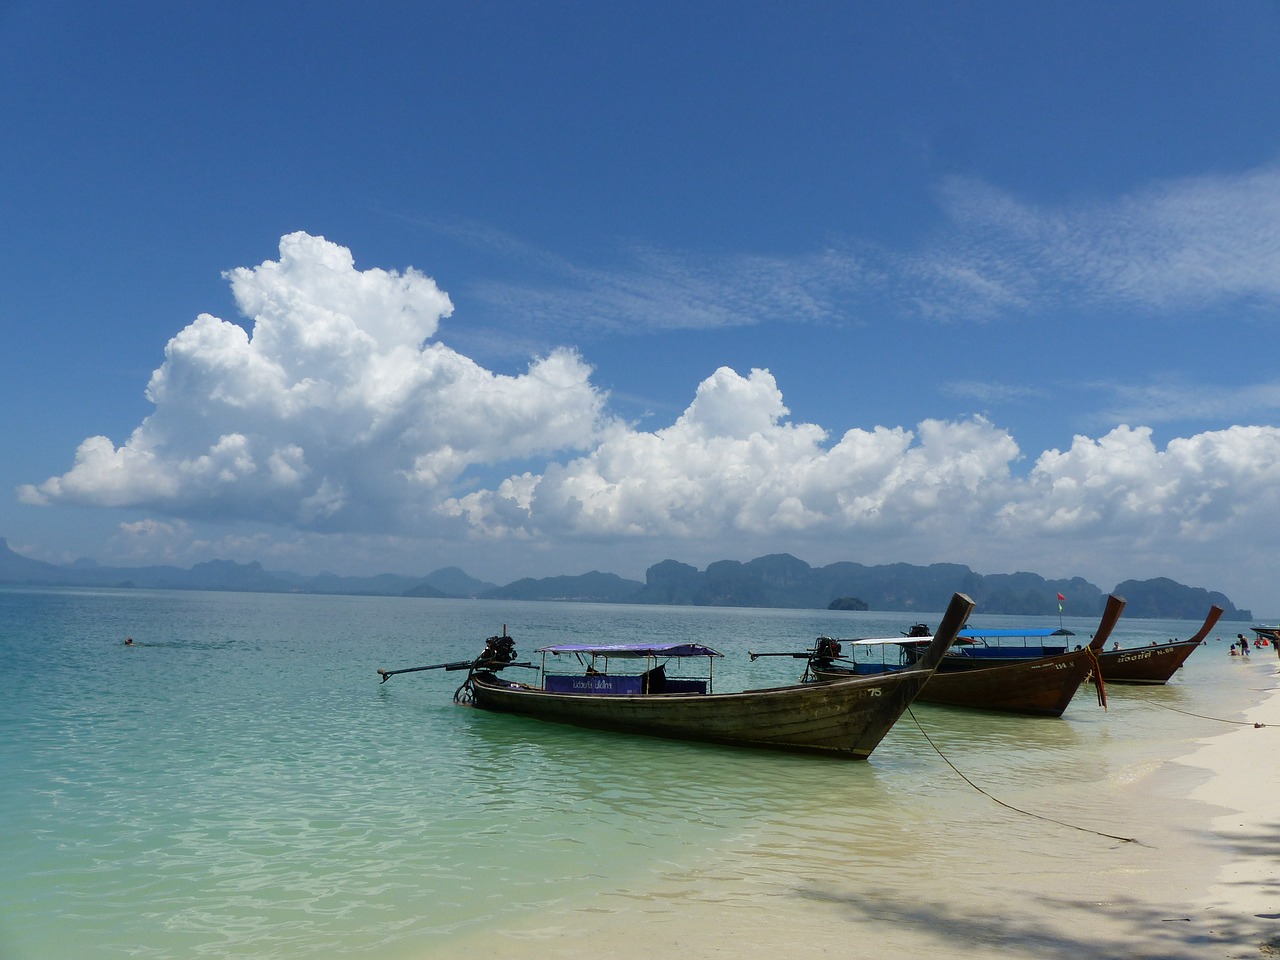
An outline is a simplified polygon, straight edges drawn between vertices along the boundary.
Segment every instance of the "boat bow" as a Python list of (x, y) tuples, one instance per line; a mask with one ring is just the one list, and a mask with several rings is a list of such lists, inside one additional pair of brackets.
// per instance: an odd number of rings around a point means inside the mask
[(1099, 705), (1106, 709), (1107, 702), (1104, 677), (1098, 655), (1103, 649), (1122, 613), (1127, 601), (1111, 593), (1108, 598), (1098, 630), (1086, 649), (1090, 659), (1097, 697)]

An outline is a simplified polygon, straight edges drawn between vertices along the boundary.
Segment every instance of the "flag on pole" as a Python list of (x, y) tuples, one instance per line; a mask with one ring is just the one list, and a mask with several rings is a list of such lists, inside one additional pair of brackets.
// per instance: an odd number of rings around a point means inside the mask
[(1062, 593), (1056, 593), (1057, 598), (1059, 607), (1059, 612), (1062, 613), (1063, 609), (1062, 605), (1066, 598)]

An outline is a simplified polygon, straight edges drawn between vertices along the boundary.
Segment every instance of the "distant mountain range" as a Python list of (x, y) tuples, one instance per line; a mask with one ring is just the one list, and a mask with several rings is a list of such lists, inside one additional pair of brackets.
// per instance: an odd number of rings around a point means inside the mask
[[(421, 577), (391, 574), (357, 577), (323, 573), (313, 576), (265, 570), (259, 562), (208, 561), (186, 569), (172, 566), (108, 567), (84, 559), (69, 565), (56, 565), (20, 556), (0, 537), (0, 584), (460, 598), (825, 609), (836, 606), (894, 612), (925, 613), (944, 610), (953, 592), (967, 593), (982, 613), (1045, 617), (1058, 613), (1058, 594), (1065, 596), (1064, 613), (1077, 616), (1100, 616), (1107, 593), (1082, 578), (1048, 580), (1029, 572), (981, 575), (960, 564), (866, 566), (855, 562), (837, 562), (817, 569), (789, 554), (770, 555), (747, 562), (721, 560), (703, 570), (669, 559), (649, 567), (644, 583), (594, 571), (583, 575), (520, 579), (503, 587), (473, 578), (457, 567), (447, 567)], [(1223, 594), (1161, 578), (1125, 581), (1109, 591), (1127, 599), (1126, 617), (1201, 620), (1213, 604), (1223, 607), (1225, 621), (1250, 621), (1253, 612), (1235, 607)]]

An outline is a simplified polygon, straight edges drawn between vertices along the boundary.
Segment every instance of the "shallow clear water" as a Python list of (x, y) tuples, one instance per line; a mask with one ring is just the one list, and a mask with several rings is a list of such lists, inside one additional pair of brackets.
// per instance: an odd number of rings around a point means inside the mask
[[(0, 956), (13, 960), (127, 957), (394, 957), (440, 953), (494, 922), (516, 927), (607, 893), (621, 899), (715, 865), (735, 878), (802, 885), (851, 875), (850, 857), (876, 863), (880, 883), (912, 884), (956, 867), (946, 859), (972, 818), (990, 817), (989, 803), (940, 763), (935, 744), (968, 776), (1009, 800), (1070, 819), (1092, 814), (1078, 784), (1122, 780), (1216, 730), (1197, 715), (1235, 716), (1248, 699), (1246, 667), (1226, 656), (1226, 639), (1248, 625), (1225, 624), (1168, 688), (1113, 688), (1111, 710), (1101, 711), (1086, 687), (1059, 721), (916, 707), (866, 764), (602, 734), (483, 713), (451, 702), (462, 673), (425, 671), (380, 682), (374, 670), (469, 659), (505, 624), (523, 656), (546, 642), (691, 638), (721, 649), (715, 684), (720, 691), (792, 681), (802, 661), (747, 657), (747, 650), (801, 650), (818, 635), (895, 635), (917, 618), (881, 614), (111, 590), (29, 590), (0, 588), (0, 865)], [(1127, 644), (1190, 635), (1196, 623), (1122, 620), (1116, 636)], [(927, 826), (940, 840), (904, 860), (894, 852)], [(1068, 619), (1067, 625), (1086, 637), (1097, 621)], [(1022, 820), (1003, 836), (1042, 829)]]

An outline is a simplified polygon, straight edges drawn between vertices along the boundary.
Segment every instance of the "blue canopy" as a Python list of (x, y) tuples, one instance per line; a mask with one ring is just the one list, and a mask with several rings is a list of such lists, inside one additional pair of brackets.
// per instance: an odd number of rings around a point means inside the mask
[[(1062, 628), (1054, 629), (993, 629), (967, 628), (957, 633), (956, 643), (961, 645), (987, 639), (1034, 638), (1069, 636), (1075, 635), (1070, 631)], [(905, 646), (923, 646), (932, 642), (933, 636), (911, 637), (900, 636), (891, 638), (872, 638), (843, 641), (855, 644), (870, 645), (898, 644)]]
[(645, 658), (650, 657), (722, 657), (721, 653), (709, 647), (694, 643), (614, 643), (610, 644), (588, 643), (567, 643), (546, 646), (537, 648), (536, 652), (558, 654), (584, 654), (617, 657)]

